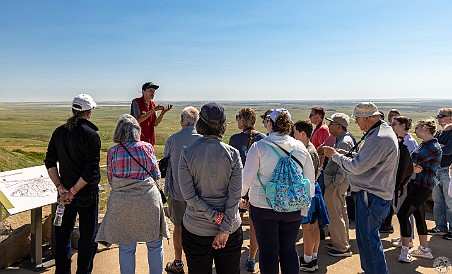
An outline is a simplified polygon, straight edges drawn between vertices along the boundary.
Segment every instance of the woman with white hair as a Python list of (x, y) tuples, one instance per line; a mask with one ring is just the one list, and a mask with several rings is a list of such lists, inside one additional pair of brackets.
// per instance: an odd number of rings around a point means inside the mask
[(118, 144), (110, 148), (107, 155), (107, 177), (112, 188), (108, 201), (107, 210), (97, 236), (96, 241), (106, 245), (119, 244), (119, 260), (121, 274), (135, 273), (135, 255), (137, 242), (145, 242), (148, 250), (148, 261), (151, 274), (163, 272), (163, 254), (162, 237), (169, 238), (169, 232), (165, 221), (161, 197), (155, 181), (160, 178), (160, 173), (152, 145), (146, 142), (140, 141), (141, 128), (137, 121), (133, 116), (125, 114), (118, 121), (114, 134), (113, 141)]

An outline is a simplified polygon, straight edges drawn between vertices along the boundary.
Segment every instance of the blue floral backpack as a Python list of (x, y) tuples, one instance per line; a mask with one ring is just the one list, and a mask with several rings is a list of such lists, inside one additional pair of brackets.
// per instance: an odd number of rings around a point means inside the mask
[(305, 178), (300, 168), (303, 168), (301, 164), (296, 161), (294, 156), (292, 156), (293, 150), (289, 153), (276, 144), (280, 148), (290, 156), (288, 157), (281, 157), (281, 156), (274, 146), (268, 144), (277, 155), (280, 158), (273, 172), (272, 180), (268, 182), (265, 188), (258, 173), (257, 176), (260, 183), (265, 192), (267, 202), (274, 211), (279, 212), (292, 212), (300, 210), (304, 213), (307, 213), (311, 205), (310, 184), (309, 179)]

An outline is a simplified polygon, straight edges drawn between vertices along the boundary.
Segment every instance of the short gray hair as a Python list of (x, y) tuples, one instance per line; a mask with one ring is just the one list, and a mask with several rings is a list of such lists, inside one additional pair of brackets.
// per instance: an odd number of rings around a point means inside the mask
[(181, 115), (182, 120), (187, 126), (191, 126), (195, 125), (199, 118), (199, 111), (195, 108), (191, 106), (190, 106), (183, 109)]
[(131, 115), (127, 114), (123, 114), (120, 118), (117, 123), (114, 134), (113, 138), (113, 142), (118, 143), (124, 143), (132, 141), (138, 141), (140, 140), (141, 130), (140, 126), (136, 119)]

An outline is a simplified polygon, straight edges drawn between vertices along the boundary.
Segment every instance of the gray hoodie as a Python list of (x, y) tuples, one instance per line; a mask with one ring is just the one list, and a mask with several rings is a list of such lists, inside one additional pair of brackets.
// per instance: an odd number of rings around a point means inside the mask
[(347, 177), (352, 191), (356, 192), (364, 190), (377, 196), (385, 200), (392, 200), (395, 187), (399, 153), (397, 137), (391, 127), (383, 123), (379, 126), (370, 130), (366, 136), (358, 152), (353, 158), (337, 153), (333, 155), (332, 160), (338, 164), (348, 175)]

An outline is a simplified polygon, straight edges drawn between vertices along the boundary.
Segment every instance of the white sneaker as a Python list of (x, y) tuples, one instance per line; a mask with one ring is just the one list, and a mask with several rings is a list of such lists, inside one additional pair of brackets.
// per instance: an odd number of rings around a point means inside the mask
[(401, 241), (401, 238), (399, 237), (397, 238), (392, 238), (391, 241), (392, 243)]
[(429, 259), (431, 260), (435, 258), (434, 257), (431, 252), (431, 249), (428, 248), (427, 251), (423, 251), (420, 245), (417, 249), (414, 249), (410, 250), (410, 254), (415, 257), (419, 257)]
[[(398, 241), (393, 241), (392, 244), (393, 246), (398, 247), (402, 247), (402, 239), (401, 241), (400, 237)], [(409, 248), (413, 248), (413, 246), (414, 246), (412, 241), (410, 241), (409, 244)]]
[(407, 248), (402, 248), (401, 251), (401, 253), (399, 257), (398, 256), (398, 261), (401, 262), (407, 263), (411, 263), (412, 259), (412, 258), (409, 251), (411, 251)]

